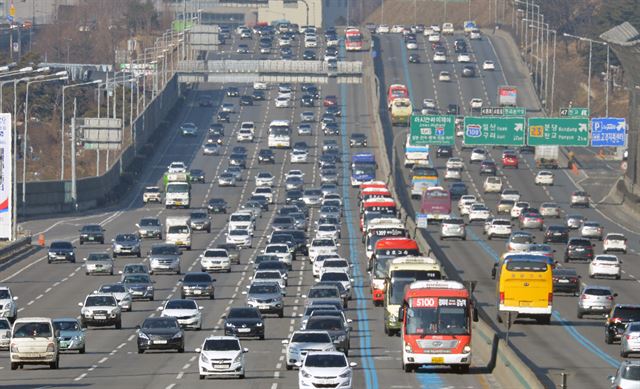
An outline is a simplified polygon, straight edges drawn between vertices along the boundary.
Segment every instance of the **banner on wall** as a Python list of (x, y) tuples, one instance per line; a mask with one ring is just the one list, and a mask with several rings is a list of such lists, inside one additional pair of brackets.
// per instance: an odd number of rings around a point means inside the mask
[(13, 208), (12, 199), (13, 182), (12, 173), (12, 137), (11, 114), (7, 113), (0, 113), (0, 239), (12, 240), (12, 206)]

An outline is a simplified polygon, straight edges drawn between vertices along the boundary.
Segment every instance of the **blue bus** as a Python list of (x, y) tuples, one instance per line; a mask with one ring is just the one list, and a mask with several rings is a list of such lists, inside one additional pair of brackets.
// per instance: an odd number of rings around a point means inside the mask
[(365, 152), (367, 153), (357, 153), (352, 156), (351, 167), (351, 183), (352, 187), (359, 187), (363, 183), (375, 180), (377, 165), (374, 153)]

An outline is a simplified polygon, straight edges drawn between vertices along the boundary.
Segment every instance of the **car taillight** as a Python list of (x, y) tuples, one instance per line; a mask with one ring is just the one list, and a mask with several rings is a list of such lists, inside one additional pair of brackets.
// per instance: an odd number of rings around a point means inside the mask
[(570, 281), (573, 283), (577, 283), (578, 279), (574, 278), (573, 277)]
[(501, 304), (504, 303), (504, 292), (500, 292), (499, 296), (499, 300)]
[(553, 277), (552, 280), (555, 282), (559, 280), (557, 277)]
[(613, 296), (609, 295), (610, 296), (606, 296), (606, 299), (612, 301), (613, 300)]
[(613, 317), (615, 318), (611, 318), (610, 321), (616, 323), (621, 322), (621, 318)]
[(553, 301), (553, 293), (551, 292), (549, 293), (548, 294), (548, 304), (551, 305)]
[(584, 295), (581, 295), (580, 299), (582, 300), (586, 300), (587, 298), (587, 296), (583, 294)]

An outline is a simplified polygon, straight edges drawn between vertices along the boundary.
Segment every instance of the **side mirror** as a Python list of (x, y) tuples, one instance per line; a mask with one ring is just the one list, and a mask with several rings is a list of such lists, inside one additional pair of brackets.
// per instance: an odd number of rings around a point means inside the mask
[(297, 362), (296, 361), (295, 366), (299, 368), (302, 367), (303, 363), (302, 365), (302, 362)]
[(85, 257), (86, 258), (82, 258), (83, 261), (87, 261), (87, 258)]
[(308, 296), (304, 294), (302, 295), (301, 296), (301, 297), (306, 299), (307, 297)]
[(55, 330), (54, 335), (57, 339), (60, 335), (60, 330)]
[(474, 322), (478, 322), (479, 320), (478, 312), (477, 308), (473, 307), (473, 311), (472, 316), (473, 314), (473, 320)]
[(618, 295), (619, 294), (615, 293), (614, 292), (613, 297), (617, 297)]
[(114, 242), (115, 240), (116, 239), (111, 239), (111, 242)]
[(244, 353), (248, 353), (249, 351), (249, 349), (247, 348), (243, 348), (242, 351)]
[(288, 339), (283, 339), (281, 342), (281, 343), (287, 345), (285, 344), (289, 344), (289, 343)]
[(354, 278), (350, 278), (350, 282), (353, 283), (355, 282)]
[(351, 323), (354, 321), (351, 319), (347, 319), (347, 323)]
[(200, 353), (202, 351), (201, 348), (195, 348), (195, 350), (193, 350), (197, 353)]
[(123, 272), (124, 271), (120, 270), (119, 269), (118, 274), (123, 274)]
[(301, 313), (297, 315), (299, 316), (297, 317), (303, 317), (303, 314)]
[(163, 308), (164, 307), (160, 306), (155, 310), (160, 311), (164, 310), (163, 309)]
[(398, 322), (403, 322), (404, 315), (404, 311), (405, 309), (403, 304), (398, 310), (398, 312), (397, 316)]
[(349, 366), (353, 368), (353, 367), (357, 367), (359, 365), (355, 362), (350, 362)]
[(199, 305), (198, 310), (203, 310), (203, 308), (204, 307), (200, 306)]
[(137, 223), (134, 225), (138, 228), (140, 228), (140, 227), (139, 223)]
[(12, 298), (14, 301), (18, 300), (18, 296), (13, 296), (13, 298)]
[(78, 302), (78, 306), (83, 307), (83, 303), (82, 302)]
[(241, 294), (246, 295), (247, 295), (247, 291), (242, 291)]

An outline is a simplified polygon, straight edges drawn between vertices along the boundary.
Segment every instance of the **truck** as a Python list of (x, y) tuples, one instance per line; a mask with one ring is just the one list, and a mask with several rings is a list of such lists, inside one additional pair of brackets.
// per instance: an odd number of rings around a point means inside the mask
[(177, 207), (190, 208), (190, 189), (191, 187), (188, 174), (184, 173), (166, 173), (163, 178), (165, 189), (165, 204), (166, 208), (172, 208)]
[(507, 106), (512, 107), (517, 107), (517, 89), (512, 86), (498, 86), (498, 102), (499, 106), (503, 107)]
[(357, 153), (352, 156), (351, 173), (351, 183), (352, 187), (359, 187), (362, 183), (371, 181), (375, 179), (377, 166), (374, 153), (364, 152), (366, 153)]
[(165, 224), (165, 243), (172, 243), (179, 247), (185, 247), (189, 250), (191, 250), (192, 231), (190, 225), (190, 217), (185, 215), (181, 216), (167, 216)]
[(536, 146), (535, 148), (534, 157), (537, 169), (545, 168), (543, 169), (557, 169), (559, 164), (559, 146)]
[(408, 125), (410, 117), (413, 111), (411, 100), (408, 98), (395, 98), (391, 104), (390, 111), (391, 109), (391, 118), (392, 124), (396, 125)]

